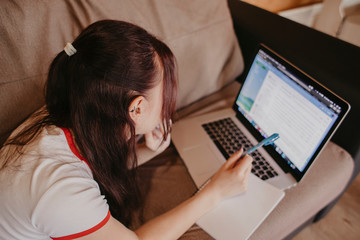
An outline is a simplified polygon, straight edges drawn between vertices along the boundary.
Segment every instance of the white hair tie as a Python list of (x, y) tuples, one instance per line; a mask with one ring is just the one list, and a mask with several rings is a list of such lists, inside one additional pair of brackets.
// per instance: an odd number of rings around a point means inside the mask
[(71, 43), (67, 43), (65, 47), (64, 46), (64, 50), (68, 56), (71, 56), (77, 52), (77, 51)]

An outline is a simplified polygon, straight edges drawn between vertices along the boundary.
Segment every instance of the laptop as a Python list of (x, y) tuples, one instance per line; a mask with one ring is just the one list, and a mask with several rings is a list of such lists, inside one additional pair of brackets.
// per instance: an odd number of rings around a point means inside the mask
[[(172, 132), (172, 140), (197, 187), (201, 187), (219, 168), (230, 155), (241, 148), (248, 149), (274, 133), (278, 133), (281, 137), (270, 145), (259, 149), (252, 153), (253, 161), (252, 174), (250, 178), (248, 191), (244, 194), (227, 200), (211, 212), (200, 219), (197, 223), (217, 239), (247, 239), (284, 196), (284, 190), (292, 187), (299, 183), (338, 127), (350, 109), (350, 105), (345, 101), (265, 45), (260, 44), (254, 55), (252, 63), (244, 74), (244, 80), (232, 108), (222, 110), (180, 120), (174, 124)], [(239, 235), (227, 236), (222, 235), (223, 229), (219, 229), (215, 223), (219, 224), (220, 219), (227, 222), (230, 230)], [(246, 226), (240, 231), (247, 231), (243, 233), (232, 228), (239, 228), (240, 223), (252, 226)], [(255, 205), (262, 206), (262, 211), (254, 211)], [(235, 208), (238, 214), (230, 214)], [(240, 207), (245, 205), (250, 203), (251, 207)], [(244, 219), (244, 216), (255, 216), (251, 218)], [(273, 196), (269, 202), (269, 196)]]

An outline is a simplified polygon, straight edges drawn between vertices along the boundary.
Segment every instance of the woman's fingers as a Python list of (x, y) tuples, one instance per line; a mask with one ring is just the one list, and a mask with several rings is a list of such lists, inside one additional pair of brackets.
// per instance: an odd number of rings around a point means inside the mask
[(253, 158), (246, 154), (243, 158), (239, 159), (235, 164), (233, 168), (238, 169), (247, 170), (248, 168), (252, 166), (252, 163), (251, 165)]
[(153, 151), (157, 151), (160, 152), (162, 151), (169, 146), (170, 142), (170, 135), (169, 133), (165, 139), (164, 138), (164, 131), (162, 126), (160, 125), (158, 125), (154, 130), (150, 132), (145, 134), (145, 145), (150, 149)]
[(232, 168), (240, 158), (243, 152), (242, 148), (240, 151), (236, 152), (232, 155), (229, 158), (224, 164), (223, 166), (226, 168)]
[(252, 158), (247, 155), (246, 154), (247, 158), (246, 159), (242, 159), (245, 161), (241, 161), (245, 164), (247, 164), (247, 166), (242, 173), (243, 177), (243, 190), (246, 191), (248, 186), (248, 181), (251, 173), (252, 163), (251, 165), (252, 159)]
[(240, 159), (240, 158), (243, 153), (243, 149), (241, 149), (241, 150), (235, 153), (231, 156), (229, 158), (225, 163), (223, 167), (228, 168), (226, 169), (232, 168), (245, 169), (246, 165), (247, 166), (251, 163), (252, 159), (249, 155), (245, 155), (244, 157)]
[(163, 137), (163, 131), (161, 131), (161, 127), (157, 126), (152, 132), (152, 133), (154, 137), (154, 138), (158, 139), (162, 139)]
[(248, 180), (250, 175), (252, 164), (251, 165), (252, 159), (249, 155), (245, 155), (242, 159), (241, 157), (243, 152), (241, 149), (241, 151), (234, 153), (223, 165), (219, 170), (213, 177), (208, 186), (210, 189), (214, 189), (218, 196), (222, 199), (242, 193), (247, 190), (248, 184)]

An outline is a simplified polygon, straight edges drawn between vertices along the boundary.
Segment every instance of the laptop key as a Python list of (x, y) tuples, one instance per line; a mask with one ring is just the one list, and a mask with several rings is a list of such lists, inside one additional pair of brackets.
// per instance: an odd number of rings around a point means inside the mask
[(270, 178), (274, 177), (274, 174), (270, 171), (265, 172), (267, 173), (267, 174)]
[(222, 146), (219, 141), (215, 140), (213, 141), (222, 154), (225, 158), (226, 160), (230, 157), (228, 153), (226, 151)]

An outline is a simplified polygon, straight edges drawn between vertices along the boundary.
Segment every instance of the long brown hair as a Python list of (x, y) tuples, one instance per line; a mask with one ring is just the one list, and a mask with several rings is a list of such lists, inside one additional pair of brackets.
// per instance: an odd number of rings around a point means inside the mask
[[(163, 76), (163, 95), (162, 118), (166, 137), (170, 129), (170, 120), (175, 110), (175, 105), (177, 89), (177, 79), (175, 58), (170, 49), (162, 42), (140, 27), (126, 22), (110, 20), (104, 20), (92, 24), (82, 31), (72, 44), (78, 52), (70, 57), (63, 51), (58, 54), (51, 64), (45, 90), (46, 116), (12, 138), (3, 145), (15, 145), (19, 148), (34, 139), (44, 126), (51, 125), (71, 129), (74, 135), (75, 141), (82, 155), (88, 163), (92, 171), (94, 178), (100, 186), (101, 193), (105, 195), (110, 207), (111, 214), (126, 225), (130, 222), (130, 211), (138, 206), (138, 188), (136, 184), (136, 177), (135, 126), (129, 114), (130, 103), (138, 96), (146, 96), (147, 91), (159, 83), (159, 76)], [(2, 168), (7, 164), (3, 163)]]

